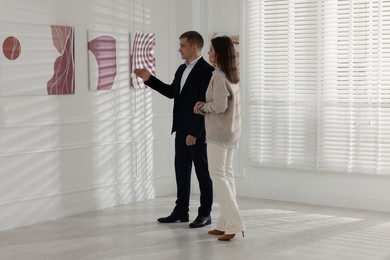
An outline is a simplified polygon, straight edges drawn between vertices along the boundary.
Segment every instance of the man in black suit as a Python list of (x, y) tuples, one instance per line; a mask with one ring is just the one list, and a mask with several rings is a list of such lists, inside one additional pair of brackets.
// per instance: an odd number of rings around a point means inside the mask
[(169, 216), (157, 219), (160, 223), (189, 222), (189, 213), (190, 187), (192, 163), (194, 164), (197, 177), (200, 189), (200, 205), (197, 218), (189, 225), (192, 228), (202, 227), (212, 223), (210, 215), (213, 199), (212, 182), (208, 172), (207, 151), (205, 140), (204, 117), (193, 113), (193, 107), (198, 100), (205, 101), (205, 93), (214, 68), (203, 59), (201, 53), (204, 43), (202, 36), (198, 32), (192, 31), (184, 32), (179, 38), (180, 42), (179, 52), (185, 61), (177, 70), (173, 81), (170, 85), (164, 83), (155, 77), (146, 69), (135, 69), (134, 73), (143, 79), (145, 84), (167, 97), (174, 100), (172, 133), (176, 131), (175, 146), (175, 169), (177, 189), (177, 196), (176, 205), (173, 211)]

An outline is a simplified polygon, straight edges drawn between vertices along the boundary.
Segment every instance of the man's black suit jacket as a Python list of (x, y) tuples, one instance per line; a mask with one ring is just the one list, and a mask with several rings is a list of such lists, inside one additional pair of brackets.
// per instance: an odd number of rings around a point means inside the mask
[(205, 94), (214, 69), (214, 68), (201, 57), (192, 69), (183, 87), (182, 91), (180, 91), (180, 84), (182, 75), (186, 67), (186, 64), (182, 64), (177, 70), (173, 81), (170, 85), (164, 83), (152, 75), (145, 84), (167, 97), (174, 100), (173, 117), (172, 133), (175, 132), (182, 137), (187, 136), (188, 134), (198, 138), (205, 136), (204, 123), (204, 119), (202, 115), (196, 114), (193, 113), (193, 107), (197, 101), (205, 101)]

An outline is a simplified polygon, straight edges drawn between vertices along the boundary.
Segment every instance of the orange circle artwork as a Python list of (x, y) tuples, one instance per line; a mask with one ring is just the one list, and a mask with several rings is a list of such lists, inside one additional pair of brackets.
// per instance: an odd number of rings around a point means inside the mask
[(6, 58), (10, 60), (14, 60), (18, 58), (21, 52), (21, 46), (19, 40), (12, 36), (10, 36), (6, 38), (3, 43), (3, 52)]

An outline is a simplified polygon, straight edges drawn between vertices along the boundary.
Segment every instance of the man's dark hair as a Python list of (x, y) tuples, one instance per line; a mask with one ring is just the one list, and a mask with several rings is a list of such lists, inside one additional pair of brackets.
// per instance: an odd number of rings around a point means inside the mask
[(203, 38), (198, 32), (194, 31), (186, 31), (188, 32), (184, 32), (179, 38), (180, 39), (186, 38), (188, 42), (192, 45), (196, 45), (200, 51), (202, 49), (204, 45), (204, 41)]

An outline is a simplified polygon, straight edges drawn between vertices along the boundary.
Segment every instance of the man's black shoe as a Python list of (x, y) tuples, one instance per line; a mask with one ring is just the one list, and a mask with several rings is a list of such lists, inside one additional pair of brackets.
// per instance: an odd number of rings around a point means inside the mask
[(211, 217), (209, 216), (199, 216), (188, 226), (191, 228), (198, 228), (203, 227), (207, 225), (211, 224)]
[(166, 217), (158, 218), (157, 221), (161, 223), (166, 223), (183, 222), (189, 222), (189, 215), (188, 213), (184, 214), (178, 214), (174, 212), (170, 215)]

